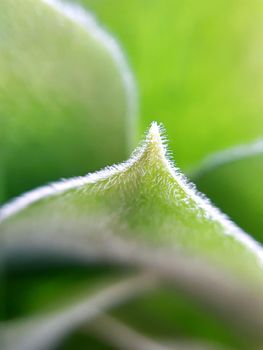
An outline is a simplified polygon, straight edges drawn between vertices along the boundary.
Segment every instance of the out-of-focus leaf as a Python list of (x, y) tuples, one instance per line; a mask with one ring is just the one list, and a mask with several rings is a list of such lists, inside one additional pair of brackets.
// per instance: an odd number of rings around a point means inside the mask
[(1, 35), (0, 46), (0, 147), (0, 200), (17, 195), (27, 190), (62, 177), (68, 177), (82, 174), (124, 159), (127, 155), (127, 150), (134, 134), (135, 108), (133, 79), (126, 62), (118, 45), (110, 35), (99, 26), (91, 15), (80, 8), (64, 4), (58, 0), (3, 0), (0, 4), (0, 31)]
[[(90, 277), (91, 267), (86, 271), (86, 277), (79, 274), (73, 276), (70, 269), (68, 278), (62, 273), (58, 277), (58, 283), (51, 283), (52, 289), (64, 279), (64, 288), (60, 288), (60, 296), (57, 292), (57, 303), (51, 302), (48, 307), (42, 304), (43, 298), (40, 298), (35, 285), (39, 284), (39, 290), (45, 299), (50, 298), (46, 284), (46, 277), (40, 269), (40, 276), (43, 280), (38, 279), (29, 285), (27, 280), (17, 285), (13, 293), (19, 290), (19, 296), (15, 296), (23, 305), (23, 301), (29, 306), (24, 297), (25, 288), (23, 284), (27, 283), (27, 289), (33, 287), (32, 291), (26, 291), (38, 300), (39, 305), (37, 313), (29, 315), (31, 317), (11, 320), (1, 326), (1, 339), (6, 339), (4, 350), (8, 349), (12, 350), (16, 349), (18, 344), (20, 350), (26, 346), (26, 349), (49, 349), (64, 338), (63, 342), (58, 349), (75, 349), (80, 343), (97, 348), (92, 340), (95, 325), (95, 334), (102, 332), (102, 338), (109, 337), (111, 327), (102, 327), (101, 322), (94, 321), (94, 316), (105, 310), (102, 304), (93, 300), (110, 300), (110, 304), (106, 304), (106, 309), (114, 307), (117, 300), (117, 310), (113, 314), (115, 319), (118, 319), (145, 335), (142, 340), (140, 336), (133, 341), (125, 342), (126, 346), (120, 349), (130, 349), (135, 340), (151, 349), (152, 338), (158, 343), (165, 344), (168, 339), (180, 340), (176, 347), (180, 349), (184, 342), (200, 343), (214, 344), (220, 346), (230, 346), (234, 348), (243, 349), (242, 344), (244, 340), (239, 337), (232, 328), (227, 328), (227, 325), (216, 319), (204, 309), (183, 296), (175, 290), (162, 288), (156, 291), (156, 281), (145, 274), (139, 278), (130, 277), (130, 281), (126, 283), (115, 281), (124, 281), (122, 276), (112, 278), (112, 272), (105, 268), (104, 275), (97, 268)], [(116, 344), (124, 342), (125, 336), (121, 334), (119, 338), (114, 336)], [(116, 285), (124, 285), (125, 289), (112, 287), (114, 280)], [(82, 328), (88, 330), (88, 336), (84, 337)], [(72, 336), (71, 334), (74, 329), (78, 330)], [(103, 298), (96, 296), (98, 293), (104, 296)], [(142, 346), (135, 349), (146, 349)], [(94, 315), (89, 313), (97, 310)], [(116, 291), (117, 297), (112, 297)], [(76, 290), (73, 298), (72, 291)], [(115, 343), (111, 340), (109, 344)], [(21, 279), (26, 275), (22, 274)], [(189, 344), (189, 349), (193, 348)], [(38, 313), (42, 310), (42, 314)]]
[[(3, 320), (11, 320), (51, 311), (69, 304), (69, 303), (87, 296), (91, 293), (108, 285), (125, 276), (127, 277), (132, 273), (127, 269), (124, 271), (116, 266), (94, 265), (85, 266), (71, 262), (71, 263), (63, 261), (59, 263), (51, 262), (48, 256), (46, 256), (47, 264), (41, 263), (35, 259), (28, 262), (20, 262), (11, 268), (8, 263), (5, 273), (5, 295), (1, 295), (4, 301), (4, 309)], [(19, 296), (16, 292), (19, 291)]]
[(227, 348), (203, 342), (184, 340), (171, 341), (166, 341), (162, 340), (161, 343), (154, 342), (150, 339), (139, 333), (135, 330), (118, 321), (117, 320), (106, 315), (102, 315), (93, 323), (86, 328), (90, 329), (101, 338), (109, 341), (116, 346), (117, 349), (122, 350), (131, 350), (135, 349), (140, 350), (170, 350), (174, 349), (179, 350), (223, 350)]
[(244, 338), (227, 323), (217, 318), (203, 306), (196, 304), (193, 299), (188, 297), (175, 288), (166, 288), (164, 286), (143, 295), (139, 298), (131, 299), (120, 308), (117, 308), (111, 311), (111, 315), (120, 320), (125, 324), (129, 324), (133, 328), (138, 330), (143, 334), (158, 339), (176, 339), (192, 341), (193, 343), (204, 342), (218, 344), (235, 349), (242, 349), (247, 347), (249, 343), (244, 342)]
[(15, 322), (6, 323), (1, 325), (0, 332), (2, 343), (1, 349), (6, 350), (39, 350), (52, 348), (68, 333), (82, 324), (95, 318), (104, 311), (124, 302), (131, 297), (148, 289), (153, 287), (155, 283), (155, 279), (150, 276), (144, 275), (130, 277), (110, 285), (101, 290), (95, 292), (94, 294), (80, 300), (62, 310), (54, 311), (48, 314), (41, 316), (29, 318)]
[[(190, 341), (186, 339), (174, 340), (163, 340), (159, 342), (149, 338), (119, 321), (107, 315), (102, 315), (82, 327), (82, 332), (78, 332), (77, 337), (71, 337), (70, 342), (62, 343), (56, 348), (60, 350), (79, 349), (85, 348), (84, 344), (88, 344), (89, 348), (96, 349), (102, 349), (137, 350), (170, 350), (174, 349), (179, 350), (226, 350), (230, 348), (210, 343), (194, 341)], [(9, 328), (9, 335), (17, 336), (18, 327), (10, 325)], [(37, 350), (42, 350), (47, 349), (48, 336), (47, 334), (44, 341)], [(34, 330), (38, 329), (39, 325), (33, 327), (33, 323), (31, 323), (32, 328), (28, 330), (32, 338)], [(43, 342), (43, 337), (39, 331), (35, 341)], [(28, 350), (35, 349), (34, 347), (31, 347), (32, 342), (28, 341), (26, 345)], [(103, 340), (106, 344), (94, 342), (94, 336), (100, 340)], [(11, 345), (11, 347), (5, 347), (4, 350), (14, 350), (18, 349)], [(49, 343), (48, 349), (54, 349), (54, 341)], [(71, 318), (71, 322), (74, 327), (76, 321), (75, 318)], [(23, 334), (19, 333), (17, 339), (23, 339)], [(9, 345), (12, 344), (12, 339), (10, 336), (9, 341)], [(48, 318), (43, 323), (48, 323)], [(56, 339), (56, 343), (60, 340)], [(20, 346), (19, 349), (24, 350)]]
[(206, 200), (200, 197), (166, 158), (166, 150), (161, 139), (159, 127), (153, 123), (145, 142), (128, 162), (82, 178), (78, 178), (54, 184), (31, 192), (4, 206), (0, 211), (1, 223), (1, 244), (5, 257), (19, 258), (18, 253), (35, 254), (45, 251), (50, 253), (76, 256), (86, 262), (95, 261), (116, 263), (122, 266), (135, 266), (154, 271), (158, 277), (178, 286), (187, 294), (206, 304), (209, 308), (243, 332), (242, 336), (250, 339), (248, 334), (257, 340), (262, 336), (263, 322), (262, 288), (263, 284), (262, 265), (262, 248), (248, 236), (228, 220)]
[(99, 316), (95, 323), (88, 325), (87, 329), (92, 331), (96, 335), (100, 338), (107, 341), (115, 346), (116, 349), (123, 350), (131, 350), (135, 349), (142, 350), (173, 350), (168, 345), (166, 346), (146, 337), (135, 330), (118, 321), (113, 318), (106, 315), (101, 315), (103, 316)]
[(69, 350), (82, 349), (84, 345), (84, 347), (96, 350), (117, 350), (109, 344), (105, 344), (86, 333), (81, 332), (74, 332), (64, 341), (60, 345), (57, 350)]
[(214, 203), (232, 218), (237, 223), (244, 229), (260, 241), (263, 242), (263, 141), (258, 141), (251, 144), (241, 146), (210, 156), (192, 175), (193, 180), (201, 191), (208, 195)]
[[(3, 297), (5, 308), (4, 322), (24, 322), (25, 317), (36, 317), (36, 320), (48, 313), (52, 315), (56, 309), (58, 311), (67, 309), (72, 303), (76, 303), (85, 298), (87, 299), (96, 292), (125, 277), (131, 276), (134, 272), (116, 266), (97, 265), (91, 264), (87, 266), (75, 265), (63, 262), (51, 265), (51, 261), (46, 256), (47, 264), (35, 261), (20, 263), (12, 267), (8, 264), (5, 278), (5, 297)], [(130, 301), (126, 300), (124, 305), (118, 306), (113, 313), (114, 318), (118, 319), (150, 338), (159, 339), (164, 339), (163, 344), (168, 339), (187, 339), (193, 342), (203, 342), (240, 347), (245, 342), (235, 330), (226, 323), (219, 319), (203, 306), (199, 304), (190, 298), (183, 295), (176, 289), (165, 286), (160, 287), (158, 283), (158, 289), (136, 296)], [(93, 332), (84, 338), (80, 327), (74, 334), (69, 333), (64, 339), (62, 349), (78, 349), (80, 342), (96, 348), (91, 339)]]
[(129, 57), (138, 79), (141, 98), (141, 126), (143, 130), (152, 118), (165, 123), (171, 143), (172, 150), (177, 152), (177, 159), (179, 166), (185, 168), (197, 163), (208, 153), (236, 144), (249, 141), (263, 134), (263, 121), (262, 117), (263, 103), (263, 48), (261, 44), (263, 37), (263, 5), (261, 1), (251, 0), (248, 5), (245, 0), (199, 0), (165, 0), (134, 0), (130, 1), (116, 0), (75, 0), (94, 12), (121, 41)]

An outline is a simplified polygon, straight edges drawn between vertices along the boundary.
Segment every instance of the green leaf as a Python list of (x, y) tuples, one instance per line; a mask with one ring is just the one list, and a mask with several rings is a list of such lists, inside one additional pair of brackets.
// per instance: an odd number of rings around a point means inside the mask
[[(25, 327), (17, 325), (9, 325), (8, 334), (6, 338), (5, 346), (3, 350), (24, 350), (26, 345), (27, 350), (31, 350), (36, 349), (35, 344), (38, 350), (51, 349), (55, 348), (60, 350), (80, 348), (85, 344), (94, 349), (111, 349), (130, 350), (134, 349), (143, 350), (169, 350), (173, 349), (192, 350), (200, 349), (213, 350), (226, 350), (231, 348), (207, 342), (202, 342), (182, 339), (178, 340), (160, 340), (158, 341), (151, 339), (119, 321), (107, 315), (102, 315), (88, 324), (81, 327), (80, 330), (61, 342), (60, 337), (49, 339), (49, 333), (43, 335), (44, 326), (46, 331), (51, 324), (54, 328), (52, 320), (44, 319), (39, 325), (36, 320), (31, 320), (31, 323)], [(66, 313), (61, 313), (56, 320), (56, 329), (58, 324), (63, 324), (62, 320)], [(73, 328), (76, 323), (76, 319), (71, 317), (69, 322)], [(98, 338), (99, 342), (94, 342), (94, 338)], [(59, 347), (54, 346), (59, 342)], [(29, 335), (25, 338), (25, 332)], [(36, 324), (33, 326), (34, 321)]]
[(126, 278), (111, 284), (100, 290), (96, 290), (93, 294), (81, 298), (76, 302), (60, 310), (54, 311), (43, 315), (20, 320), (16, 322), (10, 322), (1, 325), (0, 330), (1, 339), (4, 339), (3, 346), (3, 350), (32, 350), (36, 349), (40, 350), (53, 348), (65, 335), (84, 323), (94, 319), (105, 311), (119, 304), (123, 303), (130, 298), (151, 288), (156, 284), (155, 279), (144, 274), (143, 275)]
[[(83, 299), (88, 300), (94, 295), (101, 290), (118, 281), (133, 275), (134, 271), (116, 266), (98, 265), (90, 264), (82, 266), (63, 261), (52, 264), (51, 256), (46, 256), (46, 262), (39, 263), (36, 259), (26, 262), (19, 260), (18, 265), (14, 266), (10, 264), (6, 265), (5, 282), (5, 293), (2, 298), (5, 309), (4, 322), (9, 330), (14, 328), (13, 332), (17, 334), (17, 323), (23, 329), (29, 321), (38, 327), (30, 327), (26, 332), (26, 340), (29, 332), (41, 334), (38, 329), (40, 319), (47, 321), (57, 317), (57, 313), (65, 313), (66, 309), (71, 309), (73, 304), (79, 304)], [(125, 304), (117, 307), (113, 312), (113, 317), (132, 327), (149, 338), (158, 339), (164, 343), (169, 339), (178, 339), (195, 343), (203, 342), (241, 347), (245, 342), (246, 347), (251, 344), (251, 339), (247, 338), (247, 333), (242, 332), (242, 336), (233, 329), (231, 321), (228, 328), (228, 321), (224, 322), (213, 312), (202, 305), (191, 296), (184, 295), (176, 289), (159, 282), (153, 290), (148, 291), (147, 283), (142, 279), (140, 284), (132, 284), (128, 291), (133, 293), (131, 300), (126, 300), (130, 296), (126, 293)], [(77, 329), (73, 336), (69, 331), (63, 343), (67, 347), (76, 348), (81, 340), (90, 346), (92, 339), (93, 331), (83, 339), (82, 327)], [(139, 293), (137, 289), (140, 285), (147, 287)], [(52, 331), (45, 335), (46, 340), (53, 335)], [(74, 327), (74, 318), (70, 317), (71, 322)], [(84, 328), (90, 328), (85, 321)], [(84, 312), (83, 317), (89, 316)], [(20, 332), (22, 337), (25, 332)]]
[[(2, 297), (4, 301), (3, 316), (3, 321), (8, 321), (23, 318), (53, 311), (58, 309), (62, 309), (66, 306), (88, 296), (98, 290), (124, 277), (128, 277), (131, 273), (127, 268), (124, 273), (120, 268), (109, 266), (92, 264), (87, 266), (67, 261), (63, 259), (59, 262), (52, 261), (52, 258), (46, 256), (46, 260), (41, 262), (36, 259), (32, 259), (28, 262), (19, 260), (19, 264), (14, 264), (10, 263), (5, 265), (4, 284), (4, 293)], [(16, 292), (19, 291), (19, 298)]]
[(3, 242), (7, 249), (27, 243), (39, 245), (39, 248), (52, 244), (54, 250), (57, 243), (60, 250), (63, 241), (75, 241), (76, 247), (64, 245), (65, 252), (70, 249), (72, 254), (87, 253), (92, 254), (95, 250), (90, 251), (90, 245), (98, 245), (98, 251), (104, 246), (103, 240), (112, 241), (112, 245), (130, 242), (134, 242), (160, 248), (169, 246), (171, 250), (186, 252), (191, 255), (204, 257), (225, 268), (250, 279), (262, 280), (262, 269), (259, 265), (263, 260), (261, 247), (225, 217), (205, 199), (198, 195), (166, 157), (166, 150), (163, 144), (157, 124), (153, 123), (145, 142), (127, 162), (88, 176), (60, 182), (33, 191), (2, 207), (0, 213)]
[(212, 155), (204, 161), (202, 165), (192, 174), (192, 178), (200, 190), (209, 196), (213, 202), (225, 212), (244, 229), (251, 234), (258, 240), (263, 242), (263, 200), (263, 188), (262, 184), (263, 174), (263, 141), (256, 141), (255, 143), (240, 146)]
[[(41, 319), (47, 324), (54, 318), (58, 319), (57, 314), (67, 314), (66, 310), (71, 310), (72, 306), (80, 304), (83, 300), (92, 301), (93, 296), (108, 288), (112, 284), (134, 275), (133, 271), (112, 266), (88, 264), (88, 266), (72, 265), (63, 261), (52, 266), (50, 257), (46, 257), (46, 263), (42, 262), (40, 266), (36, 259), (27, 263), (19, 261), (19, 266), (7, 266), (5, 277), (5, 293), (4, 302), (6, 313), (3, 325), (7, 332), (12, 332), (11, 341), (18, 332), (18, 326), (23, 330), (28, 323), (32, 325), (26, 331), (26, 340), (31, 334), (30, 339), (34, 339), (34, 333), (38, 334), (37, 338), (41, 337)], [(118, 307), (114, 308), (113, 317), (130, 326), (148, 338), (157, 339), (164, 343), (169, 339), (179, 339), (184, 342), (197, 343), (201, 342), (228, 345), (237, 345), (239, 349), (243, 342), (251, 345), (250, 341), (242, 337), (224, 323), (215, 315), (190, 297), (185, 296), (173, 288), (154, 283), (148, 283), (149, 278), (145, 278), (138, 279), (141, 283), (131, 283), (123, 296), (125, 300), (124, 305), (121, 297), (118, 293)], [(94, 320), (93, 318), (87, 323), (89, 313), (81, 313), (86, 321), (80, 328), (75, 325), (75, 318), (66, 316), (76, 330), (72, 335), (68, 330), (61, 349), (77, 348), (80, 341), (96, 348), (92, 341)], [(46, 341), (54, 337), (53, 332), (47, 332), (44, 337)], [(21, 345), (25, 332), (21, 331), (18, 341)], [(83, 330), (87, 330), (84, 337)]]
[(232, 0), (201, 1), (189, 0), (182, 1), (174, 0), (161, 1), (137, 0), (130, 1), (116, 0), (75, 0), (94, 12), (120, 40), (128, 54), (138, 80), (141, 100), (141, 130), (143, 130), (153, 118), (165, 124), (171, 143), (171, 148), (176, 154), (179, 166), (185, 169), (198, 163), (207, 154), (229, 146), (252, 140), (263, 133), (263, 121), (262, 117), (263, 103), (262, 93), (263, 89), (263, 62), (261, 58), (263, 53), (261, 44), (263, 36), (263, 3), (257, 0), (251, 0), (248, 6), (246, 1)]
[(96, 322), (87, 327), (88, 331), (90, 329), (101, 338), (109, 341), (116, 346), (116, 348), (121, 350), (125, 349), (130, 350), (136, 349), (147, 350), (167, 350), (171, 349), (186, 350), (202, 349), (211, 350), (222, 350), (227, 348), (223, 348), (212, 343), (201, 342), (182, 339), (173, 341), (169, 340), (156, 342), (139, 333), (135, 330), (122, 323), (115, 319), (111, 317), (105, 315), (98, 318)]
[(92, 15), (71, 5), (63, 5), (61, 1), (37, 0), (2, 0), (0, 6), (0, 30), (1, 34), (0, 47), (1, 52), (0, 63), (1, 82), (0, 87), (0, 200), (15, 196), (27, 190), (62, 177), (70, 177), (98, 169), (110, 163), (120, 161), (125, 158), (134, 134), (135, 114), (135, 101), (133, 77), (118, 45), (112, 37), (98, 25)]
[(163, 281), (167, 280), (188, 295), (193, 295), (199, 302), (204, 303), (215, 314), (237, 328), (245, 339), (262, 340), (263, 318), (262, 291), (263, 285), (262, 262), (262, 248), (252, 239), (227, 219), (205, 199), (198, 195), (166, 157), (166, 151), (157, 124), (153, 123), (144, 143), (127, 162), (84, 177), (56, 183), (33, 191), (4, 206), (0, 211), (1, 229), (1, 244), (3, 257), (19, 261), (22, 253), (27, 256), (47, 253), (62, 256), (76, 257), (86, 263), (94, 262), (109, 263), (125, 267), (134, 266), (152, 271)]
[[(140, 331), (140, 333), (145, 334), (149, 337), (157, 339), (173, 339), (179, 343), (180, 339), (183, 342), (204, 343), (224, 346), (236, 349), (247, 348), (251, 344), (251, 340), (245, 339), (243, 335), (236, 331), (231, 323), (226, 322), (222, 322), (222, 319), (206, 308), (206, 306), (197, 302), (194, 298), (186, 295), (176, 288), (168, 288), (164, 286), (142, 295), (140, 298), (132, 299), (120, 307), (112, 310), (111, 315), (134, 328)], [(200, 349), (207, 348), (204, 346), (200, 345)]]

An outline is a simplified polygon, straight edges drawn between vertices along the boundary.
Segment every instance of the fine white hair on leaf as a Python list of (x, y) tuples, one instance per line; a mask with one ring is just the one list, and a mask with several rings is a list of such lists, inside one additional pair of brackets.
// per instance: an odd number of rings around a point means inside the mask
[(125, 89), (128, 110), (126, 135), (129, 148), (133, 147), (134, 142), (133, 138), (135, 134), (136, 117), (138, 113), (137, 91), (134, 76), (127, 62), (127, 60), (117, 40), (102, 27), (100, 23), (98, 23), (94, 15), (82, 7), (80, 5), (63, 0), (40, 0), (76, 24), (87, 30), (90, 35), (107, 49), (119, 69)]
[[(263, 266), (263, 250), (262, 245), (255, 240), (241, 229), (235, 224), (224, 214), (217, 208), (213, 206), (209, 199), (205, 197), (205, 195), (198, 192), (194, 184), (190, 183), (184, 175), (174, 165), (167, 154), (167, 149), (165, 139), (163, 132), (163, 127), (158, 125), (156, 122), (153, 122), (150, 131), (153, 130), (154, 134), (160, 145), (163, 150), (162, 154), (164, 155), (163, 160), (170, 172), (173, 176), (175, 180), (184, 191), (187, 196), (193, 200), (197, 204), (199, 208), (203, 209), (206, 214), (208, 219), (214, 220), (220, 223), (224, 228), (224, 233), (233, 237), (237, 240), (241, 242), (252, 251), (253, 251), (258, 258), (260, 265)], [(262, 145), (261, 142), (257, 142), (253, 148), (261, 149)]]
[(77, 177), (66, 180), (64, 178), (60, 181), (49, 184), (30, 191), (12, 200), (8, 203), (0, 207), (0, 222), (15, 214), (29, 206), (35, 202), (50, 196), (55, 196), (72, 189), (76, 189), (88, 184), (97, 183), (107, 179), (119, 173), (126, 171), (140, 159), (144, 153), (150, 139), (153, 137), (154, 141), (159, 143), (163, 152), (163, 156), (165, 156), (165, 149), (162, 145), (159, 127), (156, 122), (153, 122), (146, 137), (146, 140), (142, 142), (141, 146), (136, 149), (128, 160), (120, 164), (109, 166), (101, 170), (82, 177)]
[(145, 153), (149, 151), (149, 147), (153, 147), (158, 154), (159, 162), (165, 167), (176, 183), (185, 193), (185, 200), (190, 199), (194, 202), (196, 209), (201, 209), (205, 214), (205, 218), (220, 224), (225, 235), (231, 236), (236, 240), (240, 242), (256, 255), (261, 266), (263, 266), (263, 249), (261, 245), (237, 226), (224, 214), (220, 210), (213, 206), (207, 198), (203, 195), (199, 194), (194, 185), (188, 182), (186, 178), (173, 164), (167, 156), (167, 150), (165, 138), (162, 127), (153, 121), (144, 141), (133, 153), (129, 160), (120, 164), (111, 166), (97, 172), (89, 174), (87, 176), (64, 180), (37, 189), (29, 192), (14, 200), (0, 208), (0, 222), (29, 206), (37, 201), (50, 196), (55, 196), (72, 189), (77, 189), (88, 184), (97, 183), (109, 179), (113, 176), (124, 172), (128, 170), (134, 165), (139, 162)]

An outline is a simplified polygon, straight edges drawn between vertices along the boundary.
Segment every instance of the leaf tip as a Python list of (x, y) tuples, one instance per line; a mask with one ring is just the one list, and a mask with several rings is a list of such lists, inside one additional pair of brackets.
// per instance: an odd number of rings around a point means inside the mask
[(163, 159), (165, 159), (167, 154), (166, 142), (166, 138), (164, 136), (164, 130), (162, 124), (159, 124), (155, 121), (153, 121), (150, 126), (147, 133), (145, 141), (145, 148), (146, 152), (149, 152), (149, 154), (155, 155), (155, 159), (157, 155), (158, 156)]

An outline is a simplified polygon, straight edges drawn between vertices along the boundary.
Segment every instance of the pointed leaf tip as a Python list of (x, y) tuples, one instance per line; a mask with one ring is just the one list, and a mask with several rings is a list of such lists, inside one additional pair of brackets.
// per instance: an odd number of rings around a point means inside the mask
[(155, 121), (153, 121), (150, 126), (148, 132), (148, 136), (152, 138), (157, 138), (155, 139), (159, 141), (160, 142), (161, 140), (161, 135), (162, 131), (161, 130), (161, 126)]
[[(246, 234), (228, 220), (206, 200), (202, 198), (173, 166), (168, 159), (161, 126), (154, 122), (150, 126), (144, 142), (137, 150), (130, 160), (122, 164), (85, 177), (55, 184), (23, 198), (0, 210), (0, 216), (12, 219), (2, 221), (2, 229), (7, 245), (23, 243), (29, 239), (30, 245), (34, 240), (37, 244), (44, 239), (52, 246), (58, 238), (58, 245), (63, 235), (77, 245), (82, 252), (89, 254), (89, 248), (93, 239), (100, 240), (105, 249), (111, 249), (113, 243), (105, 240), (105, 234), (109, 232), (112, 242), (117, 239), (139, 242), (155, 248), (161, 246), (173, 251), (178, 251), (206, 259), (244, 278), (245, 274), (250, 279), (259, 278), (262, 286), (262, 268), (258, 263), (263, 261), (263, 255), (262, 248)], [(89, 244), (82, 244), (83, 240)], [(49, 238), (45, 235), (49, 232)]]
[(145, 167), (150, 162), (152, 166), (157, 167), (161, 165), (168, 165), (166, 142), (165, 136), (164, 138), (165, 131), (162, 125), (157, 123), (158, 122), (153, 121), (150, 126), (147, 132), (142, 146), (137, 148), (135, 152), (138, 160), (142, 159)]

